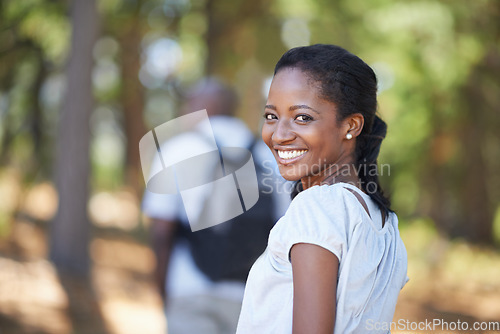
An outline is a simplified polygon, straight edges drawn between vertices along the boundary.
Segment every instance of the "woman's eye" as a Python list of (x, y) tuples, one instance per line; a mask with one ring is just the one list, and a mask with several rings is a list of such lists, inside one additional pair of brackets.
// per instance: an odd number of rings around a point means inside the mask
[(276, 116), (272, 114), (268, 113), (266, 113), (265, 115), (264, 113), (264, 118), (267, 120), (271, 120), (276, 119)]
[(312, 119), (313, 118), (307, 115), (298, 115), (296, 118), (296, 120), (304, 122), (311, 121)]

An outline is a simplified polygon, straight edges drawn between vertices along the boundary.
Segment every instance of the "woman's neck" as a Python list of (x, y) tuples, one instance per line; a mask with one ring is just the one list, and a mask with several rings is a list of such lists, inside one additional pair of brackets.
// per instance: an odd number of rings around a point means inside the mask
[(350, 161), (350, 163), (337, 164), (333, 164), (319, 173), (318, 175), (310, 176), (305, 177), (301, 179), (302, 185), (304, 190), (313, 186), (318, 185), (330, 185), (341, 182), (348, 183), (355, 185), (359, 187), (360, 181), (358, 175), (358, 171), (354, 163)]

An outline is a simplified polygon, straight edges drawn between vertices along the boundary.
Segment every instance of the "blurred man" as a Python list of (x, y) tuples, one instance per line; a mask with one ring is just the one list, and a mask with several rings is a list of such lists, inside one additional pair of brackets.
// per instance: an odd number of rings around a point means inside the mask
[[(182, 201), (178, 195), (160, 195), (146, 191), (143, 201), (143, 211), (151, 220), (152, 241), (157, 260), (157, 281), (166, 306), (168, 334), (222, 334), (235, 332), (242, 301), (246, 276), (251, 264), (245, 265), (243, 275), (241, 271), (231, 274), (231, 268), (223, 268), (229, 264), (220, 261), (221, 256), (211, 256), (203, 247), (213, 247), (231, 240), (240, 244), (239, 236), (224, 236), (223, 242), (214, 241), (210, 244), (201, 245), (214, 233), (225, 233), (226, 229), (223, 224), (197, 232), (191, 232)], [(274, 159), (271, 153), (262, 141), (256, 139), (243, 122), (233, 116), (237, 106), (237, 97), (235, 92), (216, 79), (210, 78), (201, 81), (189, 92), (182, 113), (188, 113), (206, 108), (218, 147), (240, 147), (249, 149), (258, 168), (265, 169), (265, 182), (260, 185), (261, 197), (258, 203), (260, 207), (246, 212), (245, 217), (253, 219), (252, 223), (256, 226), (265, 224), (262, 209), (272, 220), (271, 225), (262, 227), (267, 231), (258, 235), (251, 235), (255, 229), (250, 229), (246, 236), (255, 244), (267, 245), (267, 233), (272, 225), (285, 211), (289, 201), (284, 181), (277, 175)], [(184, 147), (198, 147), (206, 144), (208, 134), (198, 130), (182, 136)], [(202, 212), (205, 201), (198, 199), (196, 203)], [(241, 248), (231, 252), (243, 256), (245, 251)], [(263, 192), (272, 192), (269, 198), (262, 197)], [(162, 150), (169, 145), (168, 141), (162, 145)], [(217, 249), (217, 254), (225, 250)], [(270, 205), (267, 210), (263, 205)], [(204, 165), (199, 168), (209, 168)]]

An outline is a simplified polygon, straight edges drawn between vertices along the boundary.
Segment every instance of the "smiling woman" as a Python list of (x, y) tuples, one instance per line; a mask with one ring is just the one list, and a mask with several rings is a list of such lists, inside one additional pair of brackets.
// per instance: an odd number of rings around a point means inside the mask
[[(265, 117), (266, 121), (262, 130), (263, 139), (273, 152), (278, 162), (281, 174), (288, 180), (295, 181), (300, 180), (308, 187), (320, 183), (326, 175), (329, 166), (347, 164), (351, 162), (351, 158), (354, 147), (354, 142), (347, 140), (345, 134), (358, 131), (363, 124), (363, 117), (359, 114), (341, 123), (337, 122), (337, 109), (335, 104), (319, 97), (307, 74), (298, 68), (285, 68), (277, 73), (272, 83), (266, 107)], [(330, 168), (329, 172), (334, 172)]]
[(356, 56), (337, 46), (329, 45), (315, 45), (290, 49), (277, 63), (265, 110), (262, 137), (275, 156), (282, 176), (287, 180), (298, 182), (294, 198), (288, 210), (271, 231), (267, 249), (252, 267), (248, 278), (237, 334), (256, 333), (315, 333), (367, 333), (367, 321), (392, 321), (399, 291), (407, 281), (407, 259), (405, 247), (399, 235), (397, 216), (390, 209), (390, 202), (384, 195), (378, 182), (377, 156), (386, 131), (386, 124), (376, 115), (377, 102), (376, 98), (377, 82), (373, 70)]

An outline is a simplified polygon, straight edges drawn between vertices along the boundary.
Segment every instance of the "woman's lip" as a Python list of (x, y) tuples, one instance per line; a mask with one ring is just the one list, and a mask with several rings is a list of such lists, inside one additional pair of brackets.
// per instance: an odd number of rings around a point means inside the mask
[[(294, 158), (288, 159), (284, 159), (280, 157), (279, 158), (278, 151), (276, 148), (275, 153), (276, 157), (279, 164), (286, 165), (291, 164), (299, 160), (305, 155), (307, 154), (308, 150), (302, 154)], [(295, 149), (290, 150), (289, 148), (287, 151), (295, 151)], [(286, 150), (279, 150), (281, 151), (285, 151)]]

